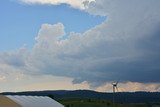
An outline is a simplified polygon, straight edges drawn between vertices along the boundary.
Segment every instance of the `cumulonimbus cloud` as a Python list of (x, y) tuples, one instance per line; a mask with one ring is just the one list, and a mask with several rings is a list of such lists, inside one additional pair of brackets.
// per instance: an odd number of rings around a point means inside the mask
[[(74, 83), (80, 83), (86, 81), (91, 84), (95, 86), (103, 84), (110, 81), (118, 81), (125, 82), (127, 81), (145, 83), (159, 83), (160, 81), (159, 74), (160, 76), (160, 35), (159, 29), (160, 23), (160, 1), (156, 0), (140, 0), (130, 0), (132, 1), (124, 0), (97, 0), (96, 3), (90, 4), (88, 9), (84, 10), (92, 14), (108, 16), (107, 17), (106, 21), (99, 25), (83, 33), (78, 33), (72, 32), (65, 40), (60, 40), (59, 37), (61, 37), (65, 34), (64, 27), (63, 23), (51, 24), (43, 24), (36, 38), (36, 43), (32, 49), (29, 54), (25, 54), (26, 56), (20, 59), (19, 61), (25, 62), (22, 67), (20, 67), (23, 71), (54, 75), (59, 76), (64, 76), (74, 78)], [(12, 58), (8, 59), (2, 58), (5, 60), (1, 61), (9, 66), (10, 61), (13, 68), (14, 64)], [(25, 61), (21, 61), (24, 58)]]

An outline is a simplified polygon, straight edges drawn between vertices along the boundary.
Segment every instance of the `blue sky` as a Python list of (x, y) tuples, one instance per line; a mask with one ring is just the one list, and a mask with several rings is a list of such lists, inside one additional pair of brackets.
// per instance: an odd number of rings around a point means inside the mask
[(106, 18), (106, 17), (95, 16), (81, 10), (76, 9), (72, 8), (67, 5), (64, 4), (56, 6), (50, 5), (29, 5), (21, 3), (15, 2), (17, 1), (6, 0), (2, 0), (0, 4), (0, 29), (1, 27), (0, 34), (0, 42), (1, 44), (0, 51), (3, 51), (14, 50), (21, 47), (25, 44), (28, 48), (32, 48), (35, 42), (35, 38), (42, 24), (46, 23), (53, 24), (60, 22), (64, 24), (65, 28), (65, 32), (68, 34), (70, 32), (77, 32), (81, 33), (103, 22)]

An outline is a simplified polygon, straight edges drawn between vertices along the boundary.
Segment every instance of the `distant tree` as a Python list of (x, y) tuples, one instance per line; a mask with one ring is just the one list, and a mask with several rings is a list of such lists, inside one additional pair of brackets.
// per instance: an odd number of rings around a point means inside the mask
[(88, 102), (91, 102), (91, 99), (88, 99)]
[(152, 107), (152, 105), (148, 102), (146, 102), (147, 107)]
[(71, 104), (71, 107), (73, 107), (73, 104)]
[(51, 98), (54, 99), (54, 95), (50, 94), (47, 96)]
[(102, 101), (102, 103), (105, 103), (105, 101)]
[(66, 107), (71, 107), (68, 105), (66, 105)]
[(110, 106), (110, 102), (107, 102), (107, 107), (109, 107)]

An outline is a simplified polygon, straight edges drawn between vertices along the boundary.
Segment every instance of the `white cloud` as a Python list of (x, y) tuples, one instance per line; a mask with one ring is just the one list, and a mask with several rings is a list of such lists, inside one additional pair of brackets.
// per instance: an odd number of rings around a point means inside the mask
[(43, 4), (41, 5), (46, 4), (53, 5), (66, 4), (70, 5), (70, 6), (75, 8), (84, 9), (88, 6), (91, 1), (95, 1), (93, 0), (18, 0), (24, 3), (31, 4)]
[(25, 64), (26, 58), (28, 54), (27, 49), (26, 49), (23, 47), (15, 51), (9, 52), (0, 53), (0, 64), (5, 64), (15, 67), (20, 67), (25, 66)]

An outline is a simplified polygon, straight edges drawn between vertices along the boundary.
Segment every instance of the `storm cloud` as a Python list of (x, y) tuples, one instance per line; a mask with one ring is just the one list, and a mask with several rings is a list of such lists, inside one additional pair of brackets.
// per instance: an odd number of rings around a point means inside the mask
[(61, 23), (53, 24), (43, 24), (36, 38), (36, 42), (33, 48), (30, 52), (26, 54), (25, 58), (21, 58), (26, 61), (18, 60), (14, 63), (7, 59), (1, 58), (5, 59), (1, 62), (11, 65), (19, 66), (21, 61), (22, 62), (24, 72), (27, 72), (53, 75), (58, 76), (64, 76), (74, 78), (73, 83), (80, 83), (86, 81), (93, 85), (101, 85), (107, 82), (114, 81), (128, 82), (153, 83), (159, 83), (160, 81), (159, 74), (160, 76), (160, 8), (160, 1), (156, 0), (102, 0), (98, 0), (95, 2), (90, 3), (88, 7), (85, 11), (90, 14), (106, 16), (106, 20), (101, 24), (94, 27), (83, 33), (71, 32), (65, 39), (61, 39), (65, 34), (65, 26)]

